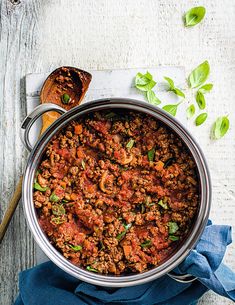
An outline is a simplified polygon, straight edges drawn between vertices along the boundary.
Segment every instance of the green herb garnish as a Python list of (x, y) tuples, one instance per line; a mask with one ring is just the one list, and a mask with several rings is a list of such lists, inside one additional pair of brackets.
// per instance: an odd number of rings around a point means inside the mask
[(196, 7), (192, 8), (188, 11), (186, 13), (184, 17), (184, 22), (186, 27), (189, 27), (194, 26), (202, 21), (205, 15), (206, 11), (207, 10), (203, 7)]
[(206, 113), (200, 113), (202, 114), (198, 115), (195, 121), (196, 126), (198, 126), (202, 124), (206, 121), (208, 114)]
[(97, 274), (98, 270), (91, 267), (92, 266), (88, 266), (85, 268), (89, 271), (94, 272), (96, 272)]
[(206, 104), (204, 94), (199, 90), (198, 89), (196, 96), (196, 101), (198, 105), (199, 108), (203, 110), (204, 108), (205, 110)]
[(54, 217), (50, 220), (54, 223), (57, 224), (61, 224), (65, 222), (66, 220), (67, 219), (62, 219), (59, 215), (58, 217)]
[(148, 91), (147, 91), (146, 95), (147, 99), (150, 104), (157, 105), (161, 104), (161, 101), (157, 97), (154, 91), (150, 90)]
[(203, 85), (202, 87), (200, 87), (198, 91), (204, 94), (205, 94), (211, 91), (213, 87), (213, 84), (207, 84)]
[(152, 89), (156, 84), (156, 83), (153, 79), (151, 74), (148, 72), (144, 74), (138, 72), (135, 78), (135, 87), (140, 90), (146, 92)]
[(129, 230), (131, 228), (132, 224), (133, 223), (128, 223), (130, 224), (123, 224), (124, 228), (127, 230)]
[(220, 116), (222, 117), (218, 117), (214, 123), (211, 130), (211, 138), (216, 140), (222, 138), (227, 132), (229, 128), (230, 124), (229, 120), (227, 116)]
[(141, 247), (143, 248), (150, 247), (152, 243), (152, 241), (150, 240), (146, 240), (145, 242), (141, 243)]
[(162, 109), (174, 116), (176, 115), (178, 106), (182, 103), (181, 102), (177, 104), (173, 104), (165, 105)]
[(48, 189), (50, 188), (48, 187), (41, 187), (41, 185), (37, 182), (35, 182), (34, 185), (34, 189), (38, 190), (42, 192), (44, 192)]
[(155, 153), (155, 147), (152, 148), (152, 149), (148, 151), (148, 159), (151, 163), (154, 159)]
[(192, 103), (186, 110), (187, 118), (190, 119), (195, 113), (195, 107)]
[(55, 194), (54, 192), (53, 192), (50, 197), (50, 201), (57, 202), (59, 201), (59, 197), (56, 195)]
[(135, 141), (132, 139), (130, 139), (128, 143), (126, 145), (127, 148), (131, 149), (133, 146)]
[(125, 230), (118, 234), (116, 238), (119, 240), (122, 239), (129, 229), (131, 228), (132, 224), (133, 223), (128, 223), (130, 224), (123, 224), (123, 225), (125, 229)]
[(179, 237), (178, 236), (170, 235), (169, 238), (170, 240), (175, 241), (179, 240)]
[(168, 222), (169, 232), (169, 234), (174, 234), (179, 228), (176, 222)]
[(67, 93), (65, 93), (61, 96), (61, 100), (63, 104), (69, 104), (71, 98), (70, 97)]
[(75, 246), (70, 244), (69, 247), (76, 252), (79, 251), (83, 250), (82, 249), (82, 246), (78, 245)]
[(168, 209), (167, 203), (163, 202), (163, 200), (160, 200), (158, 203), (159, 205), (165, 209)]
[(68, 200), (64, 199), (62, 199), (62, 204), (65, 204), (69, 202)]
[(190, 87), (193, 88), (195, 88), (201, 86), (207, 79), (209, 75), (210, 71), (210, 67), (208, 61), (205, 61), (193, 70), (190, 74), (188, 79)]
[(185, 94), (179, 89), (175, 87), (174, 82), (171, 78), (167, 77), (164, 77), (164, 78), (168, 83), (169, 87), (169, 91), (171, 91), (175, 93), (175, 94), (184, 98), (185, 98)]
[(55, 204), (56, 205), (52, 205), (52, 212), (54, 215), (59, 216), (66, 214), (65, 207), (64, 209), (63, 205)]

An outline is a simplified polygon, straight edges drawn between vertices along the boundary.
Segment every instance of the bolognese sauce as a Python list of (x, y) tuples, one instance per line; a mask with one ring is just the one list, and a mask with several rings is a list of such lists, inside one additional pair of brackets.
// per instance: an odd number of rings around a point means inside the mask
[(117, 275), (144, 272), (160, 264), (173, 252), (190, 229), (199, 204), (199, 191), (196, 165), (188, 149), (179, 137), (165, 125), (156, 119), (148, 115), (135, 112), (121, 112), (117, 110), (113, 112), (104, 111), (92, 113), (72, 122), (51, 140), (44, 154), (35, 177), (33, 198), (40, 225), (52, 244), (72, 263), (93, 272)]

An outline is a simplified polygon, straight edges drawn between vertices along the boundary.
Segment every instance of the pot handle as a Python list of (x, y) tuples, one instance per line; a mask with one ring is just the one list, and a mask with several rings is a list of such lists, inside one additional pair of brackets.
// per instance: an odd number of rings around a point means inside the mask
[(33, 147), (30, 143), (29, 138), (29, 133), (32, 126), (37, 119), (43, 114), (50, 111), (55, 111), (61, 114), (63, 114), (67, 112), (66, 110), (59, 106), (55, 104), (50, 103), (46, 103), (38, 106), (29, 114), (26, 117), (22, 123), (21, 128), (21, 138), (23, 143), (26, 148), (30, 151), (34, 148)]
[(194, 276), (189, 274), (177, 274), (173, 272), (169, 272), (167, 275), (176, 281), (182, 283), (190, 283), (196, 280), (198, 278)]

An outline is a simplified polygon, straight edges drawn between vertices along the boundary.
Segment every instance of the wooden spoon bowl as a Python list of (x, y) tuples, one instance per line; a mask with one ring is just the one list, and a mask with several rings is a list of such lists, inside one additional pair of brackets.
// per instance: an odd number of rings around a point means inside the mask
[[(69, 110), (74, 107), (80, 104), (87, 90), (92, 78), (91, 74), (85, 71), (72, 67), (60, 67), (52, 72), (45, 81), (42, 87), (40, 95), (40, 103), (54, 103), (62, 107), (67, 110)], [(41, 134), (59, 117), (59, 114), (55, 112), (47, 112), (42, 117), (42, 125)]]

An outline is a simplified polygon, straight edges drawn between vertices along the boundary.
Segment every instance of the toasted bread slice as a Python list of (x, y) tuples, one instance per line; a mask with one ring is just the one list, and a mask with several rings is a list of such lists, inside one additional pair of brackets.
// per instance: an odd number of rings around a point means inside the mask
[[(45, 81), (41, 90), (40, 99), (40, 103), (53, 103), (58, 105), (62, 107), (66, 110), (69, 110), (74, 107), (80, 104), (84, 96), (87, 91), (92, 78), (91, 74), (85, 71), (72, 67), (61, 67), (52, 72)], [(61, 115), (56, 112), (48, 112), (42, 115), (42, 125), (41, 134)]]

